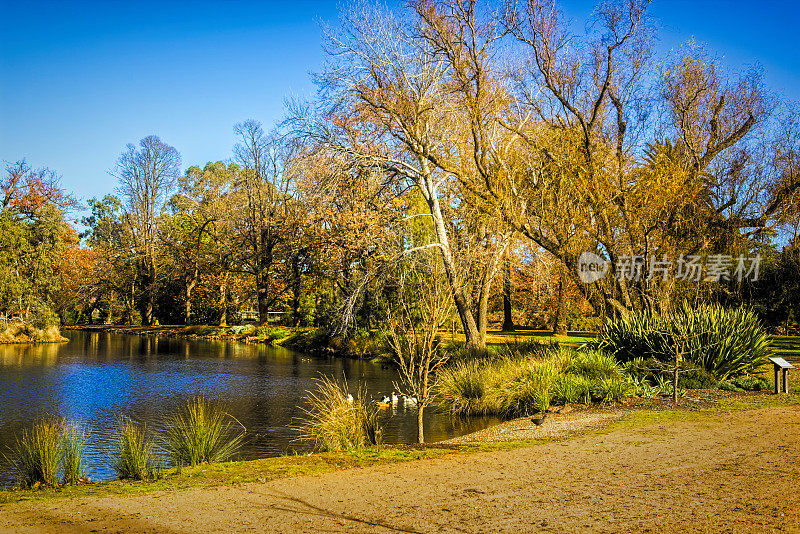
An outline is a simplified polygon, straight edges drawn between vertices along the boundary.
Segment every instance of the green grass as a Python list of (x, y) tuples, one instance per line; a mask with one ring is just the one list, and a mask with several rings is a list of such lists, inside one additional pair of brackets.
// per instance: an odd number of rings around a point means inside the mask
[(70, 423), (64, 423), (61, 429), (61, 440), (62, 456), (61, 461), (62, 479), (62, 483), (66, 485), (80, 484), (86, 477), (84, 470), (83, 457), (87, 437), (85, 429), (78, 425)]
[(244, 436), (237, 428), (238, 422), (218, 406), (207, 401), (202, 397), (196, 397), (188, 402), (186, 407), (169, 419), (166, 426), (165, 447), (167, 453), (177, 466), (194, 466), (199, 464), (226, 461), (238, 451)]
[(12, 447), (8, 456), (17, 484), (24, 488), (40, 484), (51, 486), (57, 486), (59, 482), (59, 472), (62, 461), (63, 454), (61, 433), (62, 427), (62, 421), (54, 419), (43, 419), (35, 423), (29, 428), (24, 429)]
[(774, 347), (774, 351), (776, 355), (796, 364), (800, 363), (800, 336), (771, 336), (772, 343)]
[[(429, 446), (413, 447), (384, 447), (347, 451), (284, 456), (257, 460), (216, 463), (165, 471), (163, 477), (156, 480), (134, 482), (117, 480), (103, 483), (34, 490), (0, 490), (0, 505), (32, 500), (50, 500), (73, 497), (93, 497), (143, 494), (157, 491), (212, 487), (253, 482), (264, 482), (289, 477), (320, 474), (347, 469), (368, 467), (420, 460), (428, 460), (456, 454), (468, 454), (533, 447), (548, 443), (552, 440), (480, 443), (446, 447)], [(591, 434), (599, 434), (657, 424), (666, 424), (684, 421), (700, 421), (706, 416), (729, 412), (800, 404), (800, 393), (785, 395), (758, 394), (721, 399), (718, 407), (701, 411), (682, 409), (634, 411), (621, 420)]]
[(147, 440), (145, 428), (130, 421), (121, 421), (113, 461), (115, 471), (120, 479), (145, 480), (155, 478), (156, 470), (154, 466), (153, 449), (153, 444)]
[(38, 490), (0, 490), (0, 504), (32, 500), (45, 500), (74, 497), (121, 495), (133, 495), (165, 490), (212, 487), (245, 483), (261, 482), (297, 476), (322, 474), (345, 469), (362, 468), (420, 460), (434, 459), (453, 454), (467, 454), (530, 447), (547, 443), (543, 440), (493, 443), (466, 444), (447, 448), (431, 446), (400, 448), (381, 447), (347, 451), (291, 455), (257, 460), (226, 462), (166, 470), (160, 479), (134, 482), (117, 480), (96, 484), (58, 488), (45, 488)]
[(438, 395), (441, 405), (454, 414), (464, 416), (490, 414), (512, 417), (547, 410), (550, 404), (602, 402), (618, 402), (634, 394), (635, 388), (621, 365), (610, 356), (598, 351), (584, 351), (552, 344), (516, 343), (495, 355), (476, 360), (462, 360), (443, 370), (439, 378)]

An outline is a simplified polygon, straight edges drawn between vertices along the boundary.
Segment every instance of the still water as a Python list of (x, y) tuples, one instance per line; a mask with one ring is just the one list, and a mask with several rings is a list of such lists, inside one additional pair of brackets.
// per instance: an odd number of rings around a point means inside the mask
[[(395, 371), (366, 361), (311, 356), (279, 348), (247, 344), (69, 331), (65, 333), (69, 343), (32, 345), (0, 345), (0, 486), (10, 483), (9, 469), (3, 457), (23, 426), (45, 416), (55, 416), (82, 424), (89, 432), (85, 461), (89, 475), (94, 481), (114, 478), (109, 453), (113, 448), (120, 418), (125, 417), (144, 424), (155, 433), (161, 430), (166, 415), (174, 413), (192, 397), (202, 393), (207, 399), (218, 401), (246, 427), (246, 441), (238, 457), (252, 459), (308, 449), (294, 426), (302, 415), (303, 397), (321, 374), (346, 379), (352, 389), (362, 381), (371, 395), (388, 394), (397, 376)], [(483, 428), (496, 421), (490, 418), (460, 421), (428, 408), (425, 420), (426, 441), (438, 441)], [(408, 443), (416, 441), (416, 410), (399, 407), (381, 411), (383, 435), (385, 443)]]

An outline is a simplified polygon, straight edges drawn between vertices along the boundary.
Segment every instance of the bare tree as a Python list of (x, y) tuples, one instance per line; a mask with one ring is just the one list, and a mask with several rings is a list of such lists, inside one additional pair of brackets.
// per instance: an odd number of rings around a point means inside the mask
[(290, 245), (294, 234), (297, 230), (295, 212), (295, 181), (291, 166), (293, 155), (293, 146), (276, 132), (265, 133), (260, 122), (249, 120), (234, 126), (239, 141), (234, 150), (241, 167), (240, 178), (233, 188), (241, 210), (241, 219), (237, 234), (242, 241), (243, 261), (243, 271), (254, 276), (260, 323), (266, 323), (271, 306), (290, 288), (291, 273), (275, 273), (277, 266), (289, 267), (284, 260), (285, 248)]
[[(424, 201), (434, 229), (432, 242), (422, 246), (438, 248), (453, 302), (460, 319), (467, 345), (485, 346), (485, 305), (507, 239), (504, 233), (483, 240), (485, 251), (490, 251), (491, 259), (482, 258), (481, 265), (487, 268), (478, 272), (466, 267), (454, 240), (452, 206), (463, 203), (455, 200), (451, 203), (456, 165), (444, 164), (460, 158), (464, 133), (464, 117), (452, 97), (453, 87), (448, 84), (450, 66), (428, 39), (421, 36), (413, 18), (402, 14), (390, 13), (376, 6), (360, 3), (342, 14), (343, 23), (339, 31), (327, 31), (327, 47), (331, 60), (327, 69), (317, 78), (324, 100), (317, 116), (311, 114), (297, 122), (302, 133), (327, 149), (336, 151), (362, 166), (378, 170), (390, 186), (400, 191), (415, 189)], [(474, 300), (471, 289), (478, 286)]]
[(156, 259), (156, 246), (159, 236), (157, 218), (161, 214), (180, 173), (181, 158), (177, 150), (156, 136), (147, 136), (140, 141), (138, 147), (129, 143), (118, 159), (116, 167), (111, 174), (119, 179), (119, 192), (123, 199), (133, 234), (133, 243), (138, 259), (137, 264), (139, 277), (143, 295), (141, 310), (143, 324), (151, 325), (154, 319), (153, 315), (157, 272)]
[(418, 442), (424, 443), (424, 409), (432, 402), (439, 369), (447, 362), (440, 348), (441, 340), (439, 331), (453, 315), (453, 300), (445, 281), (445, 274), (440, 258), (427, 249), (405, 257), (401, 265), (397, 291), (397, 298), (389, 317), (389, 343), (393, 351), (400, 374), (400, 381), (395, 386), (400, 392), (417, 402)]

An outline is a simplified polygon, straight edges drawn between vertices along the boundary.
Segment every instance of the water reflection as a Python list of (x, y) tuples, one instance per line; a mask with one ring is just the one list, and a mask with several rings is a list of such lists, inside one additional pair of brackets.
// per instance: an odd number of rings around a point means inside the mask
[[(365, 361), (313, 357), (279, 348), (214, 341), (190, 341), (172, 338), (143, 337), (98, 333), (68, 332), (69, 344), (0, 345), (0, 451), (5, 452), (23, 426), (46, 415), (63, 417), (86, 425), (90, 431), (87, 455), (90, 476), (94, 479), (111, 478), (109, 456), (120, 417), (129, 417), (159, 432), (165, 414), (172, 413), (197, 393), (222, 402), (230, 412), (247, 427), (247, 439), (241, 455), (245, 459), (271, 456), (305, 448), (293, 426), (300, 414), (301, 398), (320, 374), (346, 378), (353, 388), (364, 381), (372, 394), (388, 393), (397, 377), (394, 371)], [(399, 408), (383, 412), (384, 439), (388, 443), (414, 442), (416, 438), (416, 411)], [(488, 426), (493, 420), (453, 421), (450, 417), (432, 412), (426, 416), (426, 439), (436, 441)], [(8, 469), (0, 456), (0, 483), (8, 482)]]

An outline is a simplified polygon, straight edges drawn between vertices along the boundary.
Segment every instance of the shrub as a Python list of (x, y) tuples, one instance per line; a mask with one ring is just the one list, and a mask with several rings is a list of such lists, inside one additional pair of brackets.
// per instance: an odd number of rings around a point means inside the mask
[(693, 310), (685, 303), (682, 308), (670, 315), (662, 316), (650, 313), (631, 313), (624, 317), (608, 320), (599, 333), (598, 338), (588, 346), (609, 351), (618, 361), (628, 362), (637, 358), (654, 358), (661, 362), (668, 363), (675, 353), (676, 349), (685, 343), (684, 359), (691, 365), (700, 367), (719, 380), (756, 371), (772, 353), (769, 337), (752, 311), (744, 309), (726, 309), (718, 305), (703, 305)]
[(770, 389), (770, 383), (765, 379), (760, 377), (750, 376), (736, 378), (730, 381), (734, 386), (745, 391), (764, 391)]
[(250, 335), (256, 331), (256, 327), (250, 323), (245, 325), (239, 325), (231, 326), (230, 329), (231, 333), (238, 336), (243, 335)]
[(721, 381), (723, 382), (720, 382), (718, 387), (720, 390), (736, 392), (742, 392), (745, 390), (729, 382), (725, 381)]
[(718, 381), (707, 371), (701, 368), (688, 371), (679, 375), (679, 387), (690, 389), (712, 389), (717, 387)]
[(359, 388), (356, 396), (350, 399), (346, 382), (341, 383), (327, 377), (316, 378), (317, 386), (315, 390), (309, 392), (304, 398), (309, 407), (304, 408), (305, 417), (300, 424), (300, 430), (305, 438), (313, 441), (317, 448), (327, 451), (335, 451), (359, 449), (369, 445), (379, 445), (381, 440), (380, 430), (377, 421), (377, 409), (368, 401), (364, 388)]
[(143, 480), (155, 478), (155, 473), (153, 457), (153, 445), (145, 439), (146, 432), (144, 428), (130, 421), (123, 421), (120, 425), (113, 463), (114, 468), (119, 478), (124, 479)]
[(207, 401), (202, 397), (196, 397), (188, 402), (186, 407), (168, 420), (166, 427), (166, 451), (176, 465), (181, 466), (185, 465), (194, 466), (205, 462), (209, 463), (223, 461), (234, 455), (240, 447), (244, 434), (235, 429), (234, 421), (238, 423), (233, 417), (223, 411), (217, 406)]

